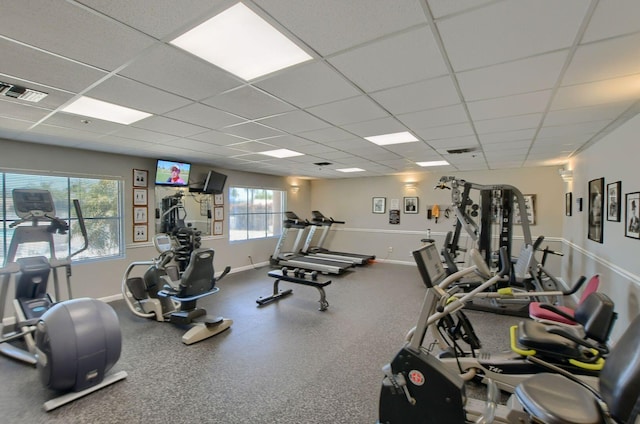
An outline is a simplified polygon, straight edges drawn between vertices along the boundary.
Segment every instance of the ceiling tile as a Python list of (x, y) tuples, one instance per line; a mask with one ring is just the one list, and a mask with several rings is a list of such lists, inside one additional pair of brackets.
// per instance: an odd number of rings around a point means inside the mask
[(2, 67), (1, 72), (5, 75), (13, 76), (26, 81), (33, 81), (42, 85), (70, 91), (76, 93), (106, 76), (106, 72), (67, 60), (50, 54), (8, 41), (0, 37), (0, 51), (2, 51)]
[(592, 134), (598, 132), (611, 123), (611, 120), (597, 120), (599, 121), (586, 122), (554, 126), (545, 126), (540, 129), (539, 136), (543, 138), (549, 137), (566, 136), (585, 134)]
[(203, 101), (204, 103), (248, 119), (256, 119), (291, 111), (296, 108), (266, 93), (251, 86), (243, 86), (210, 98)]
[(11, 101), (5, 97), (8, 100), (0, 99), (0, 117), (33, 122), (36, 122), (47, 116), (51, 111), (51, 110), (27, 104), (21, 104), (16, 101)]
[(640, 20), (637, 19), (640, 14), (640, 3), (636, 0), (600, 0), (597, 5), (596, 8), (583, 37), (583, 42), (587, 42), (640, 31)]
[(424, 140), (433, 140), (466, 136), (472, 136), (474, 133), (473, 129), (468, 122), (449, 125), (416, 130), (417, 135)]
[(522, 140), (527, 140), (531, 141), (536, 133), (536, 129), (534, 128), (532, 129), (528, 129), (513, 131), (508, 131), (485, 134), (479, 135), (480, 140), (483, 145), (491, 143), (499, 143)]
[(251, 122), (247, 122), (223, 128), (221, 131), (225, 133), (230, 134), (250, 140), (254, 140), (267, 138), (284, 135), (282, 132), (258, 123)]
[(371, 96), (389, 111), (395, 114), (399, 114), (452, 105), (459, 103), (460, 99), (451, 79), (449, 76), (445, 76), (403, 86), (372, 93)]
[(556, 110), (548, 112), (544, 121), (544, 125), (559, 125), (583, 122), (588, 122), (603, 119), (613, 119), (617, 117), (629, 108), (633, 103), (628, 101), (624, 102), (610, 104), (560, 110)]
[(503, 1), (438, 21), (437, 25), (449, 58), (455, 71), (460, 71), (495, 64), (570, 47), (573, 43), (588, 7), (588, 2), (581, 0), (568, 0), (560, 2), (553, 0), (539, 0), (534, 2), (512, 1)]
[(460, 72), (456, 75), (465, 100), (470, 101), (493, 98), (536, 91), (553, 88), (558, 81), (560, 73), (567, 58), (568, 50), (551, 53), (468, 71)]
[(173, 135), (183, 137), (191, 136), (208, 131), (208, 129), (203, 127), (172, 119), (160, 116), (153, 116), (131, 124), (133, 127), (144, 128), (153, 131), (162, 132)]
[(0, 27), (3, 35), (27, 44), (85, 63), (94, 65), (107, 70), (113, 70), (157, 41), (117, 22), (103, 17), (71, 2), (27, 0), (17, 2), (4, 2), (0, 16)]
[(381, 118), (390, 116), (390, 115), (369, 98), (365, 96), (356, 97), (313, 107), (307, 109), (308, 112), (325, 120), (335, 125), (339, 125), (364, 121)]
[(243, 119), (235, 116), (223, 111), (198, 103), (192, 103), (186, 106), (165, 114), (165, 116), (212, 129), (217, 129), (242, 122)]
[(562, 81), (562, 85), (571, 85), (602, 80), (640, 73), (640, 54), (638, 54), (638, 45), (640, 45), (640, 34), (633, 35), (607, 40), (578, 47), (566, 72)]
[(544, 111), (551, 97), (551, 90), (544, 90), (542, 91), (516, 95), (493, 99), (476, 101), (468, 103), (469, 112), (474, 120), (492, 119), (540, 112)]
[(192, 100), (200, 100), (240, 85), (241, 81), (216, 67), (194, 57), (180, 50), (167, 45), (158, 45), (121, 70), (119, 74), (135, 80)]
[(257, 122), (285, 132), (294, 133), (316, 130), (329, 127), (329, 124), (301, 110), (289, 112), (262, 119)]
[(98, 85), (86, 92), (86, 96), (120, 105), (155, 114), (162, 114), (169, 111), (190, 104), (189, 100), (177, 96), (122, 77), (115, 76), (105, 80)]
[(347, 98), (360, 94), (358, 90), (344, 78), (327, 65), (321, 62), (313, 62), (288, 69), (256, 83), (255, 85), (273, 95), (278, 97), (299, 107), (304, 108)]
[(475, 8), (494, 2), (494, 0), (465, 0), (464, 2), (460, 2), (448, 0), (427, 0), (427, 2), (435, 19), (447, 15), (457, 13), (459, 13), (467, 9)]
[(321, 142), (329, 142), (334, 141), (345, 140), (353, 137), (354, 135), (342, 129), (335, 127), (329, 127), (327, 128), (305, 132), (300, 132), (298, 136), (311, 140)]
[(398, 119), (413, 130), (465, 122), (468, 120), (466, 112), (464, 108), (461, 104), (455, 104), (455, 105), (425, 110), (397, 115)]
[(601, 81), (564, 87), (560, 87), (557, 92), (550, 109), (553, 110), (592, 106), (621, 102), (640, 99), (640, 74), (636, 74), (628, 76)]
[[(448, 70), (429, 27), (424, 26), (390, 37), (379, 40), (330, 58), (329, 62), (366, 92), (370, 92), (414, 82), (447, 74)], [(394, 63), (398, 66), (386, 66)]]
[(78, 0), (78, 2), (87, 5), (93, 9), (157, 38), (162, 38), (179, 30), (185, 31), (201, 21), (203, 16), (213, 15), (215, 11), (221, 11), (220, 6), (228, 2), (217, 0), (181, 0), (180, 7), (176, 7), (175, 0), (139, 0), (135, 1), (123, 0), (111, 0), (107, 2), (100, 0)]
[(248, 141), (244, 138), (237, 137), (217, 130), (212, 130), (190, 136), (189, 138), (193, 139), (207, 142), (212, 144), (221, 146), (239, 143), (239, 142)]
[(415, 25), (424, 23), (426, 19), (423, 11), (418, 1), (412, 0), (395, 0), (391, 2), (384, 0), (355, 0), (331, 2), (328, 8), (326, 3), (315, 0), (297, 0), (293, 2), (285, 2), (278, 0), (253, 0), (271, 16), (284, 25), (294, 34), (322, 55), (327, 55), (400, 30)]
[(484, 134), (505, 131), (511, 131), (525, 129), (534, 129), (538, 127), (543, 115), (542, 113), (536, 113), (532, 114), (528, 114), (503, 118), (474, 121), (474, 125), (478, 134)]

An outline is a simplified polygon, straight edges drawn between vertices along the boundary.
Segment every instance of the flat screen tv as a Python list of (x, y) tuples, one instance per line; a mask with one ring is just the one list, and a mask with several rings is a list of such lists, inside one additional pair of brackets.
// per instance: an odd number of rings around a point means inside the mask
[(206, 178), (204, 185), (203, 191), (206, 193), (217, 194), (222, 193), (224, 188), (225, 182), (226, 184), (227, 175), (215, 172), (216, 171), (209, 171)]
[(191, 164), (182, 162), (163, 160), (157, 160), (155, 184), (159, 185), (179, 187), (186, 187), (188, 186)]

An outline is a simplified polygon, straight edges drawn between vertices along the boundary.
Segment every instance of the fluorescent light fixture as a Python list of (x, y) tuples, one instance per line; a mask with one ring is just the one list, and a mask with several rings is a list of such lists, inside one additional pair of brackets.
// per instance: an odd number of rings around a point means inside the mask
[(397, 133), (393, 133), (375, 136), (365, 137), (365, 139), (375, 144), (380, 145), (387, 145), (404, 143), (411, 142), (415, 142), (419, 140), (409, 132), (399, 132)]
[(356, 172), (362, 172), (366, 170), (359, 168), (344, 168), (342, 169), (336, 169), (336, 171), (347, 173)]
[(278, 149), (276, 150), (257, 152), (264, 155), (275, 157), (278, 158), (283, 158), (299, 156), (303, 155), (303, 153), (301, 153), (286, 149)]
[(443, 166), (448, 165), (450, 164), (446, 161), (442, 160), (440, 161), (432, 161), (420, 162), (416, 162), (417, 165), (424, 167), (428, 167)]
[(173, 40), (170, 43), (191, 53), (247, 81), (312, 59), (312, 57), (249, 8), (242, 3), (238, 3)]
[(153, 115), (148, 113), (125, 107), (83, 96), (60, 110), (66, 112), (76, 114), (127, 125), (138, 121)]

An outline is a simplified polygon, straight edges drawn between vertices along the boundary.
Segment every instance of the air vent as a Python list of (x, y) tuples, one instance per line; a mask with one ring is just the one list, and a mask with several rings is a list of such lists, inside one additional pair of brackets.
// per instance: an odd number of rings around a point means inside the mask
[(17, 99), (37, 103), (49, 94), (24, 87), (3, 82), (0, 82), (0, 95), (1, 95)]
[(329, 162), (317, 162), (319, 163), (314, 163), (314, 165), (321, 166), (328, 166), (333, 164)]
[(469, 148), (464, 148), (447, 150), (447, 153), (452, 154), (457, 154), (470, 153), (476, 151), (477, 149), (476, 147), (473, 147)]

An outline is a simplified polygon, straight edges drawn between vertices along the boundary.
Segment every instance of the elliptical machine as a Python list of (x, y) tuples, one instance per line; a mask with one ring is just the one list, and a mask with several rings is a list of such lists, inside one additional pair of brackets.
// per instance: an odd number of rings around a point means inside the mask
[[(208, 316), (206, 310), (196, 307), (197, 300), (216, 293), (220, 290), (215, 284), (230, 272), (230, 266), (226, 267), (220, 276), (216, 278), (213, 265), (214, 250), (210, 248), (199, 248), (192, 251), (186, 269), (181, 273), (174, 261), (175, 255), (181, 255), (181, 247), (167, 234), (157, 234), (154, 238), (154, 244), (160, 255), (152, 260), (132, 262), (127, 268), (123, 276), (121, 288), (124, 300), (132, 313), (143, 318), (152, 318), (160, 322), (169, 322), (180, 325), (188, 325), (192, 327), (182, 336), (182, 343), (189, 345), (221, 333), (232, 325), (233, 321), (222, 317)], [(135, 267), (146, 267), (143, 276), (132, 276)]]
[[(112, 307), (98, 300), (85, 298), (56, 302), (60, 295), (57, 268), (65, 268), (68, 295), (71, 299), (71, 258), (88, 248), (88, 238), (79, 202), (73, 201), (83, 240), (82, 247), (64, 259), (57, 259), (54, 239), (55, 235), (66, 235), (70, 229), (68, 223), (55, 216), (54, 203), (50, 191), (31, 189), (14, 189), (12, 193), (15, 211), (20, 219), (9, 226), (15, 228), (4, 267), (0, 268), (0, 320), (3, 316), (11, 275), (15, 276), (15, 298), (13, 302), (16, 322), (14, 331), (6, 332), (0, 322), (0, 352), (9, 357), (37, 366), (42, 383), (49, 389), (67, 393), (44, 403), (44, 410), (49, 411), (123, 379), (127, 377), (127, 372), (107, 373), (120, 358), (122, 340), (118, 318)], [(49, 249), (49, 258), (44, 256), (18, 257), (27, 250), (24, 246), (32, 243), (45, 243)], [(50, 274), (54, 275), (55, 297), (47, 293), (47, 285)], [(22, 341), (27, 348), (23, 350), (12, 342)], [(50, 222), (46, 227), (42, 222)], [(22, 225), (29, 222), (33, 225)]]

